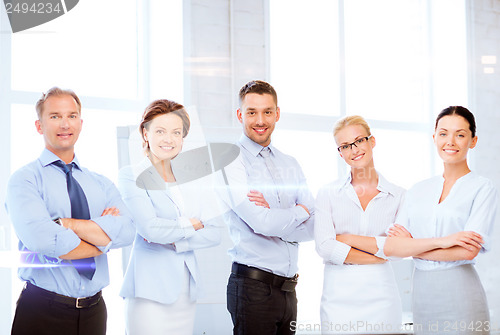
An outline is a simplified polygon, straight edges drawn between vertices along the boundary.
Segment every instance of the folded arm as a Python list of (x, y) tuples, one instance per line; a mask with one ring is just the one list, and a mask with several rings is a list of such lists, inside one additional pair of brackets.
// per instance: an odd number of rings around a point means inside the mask
[[(90, 244), (97, 246), (104, 246), (108, 245), (111, 240), (107, 234), (103, 230), (95, 221), (69, 218), (61, 218), (61, 220), (63, 227), (70, 229), (76, 233), (82, 241), (86, 241)], [(119, 210), (115, 207), (110, 208), (106, 208), (103, 212), (101, 216), (110, 215), (115, 216), (119, 216)]]
[(474, 259), (478, 254), (481, 249), (482, 248), (472, 247), (472, 250), (459, 246), (455, 246), (450, 248), (444, 249), (437, 249), (429, 251), (419, 254), (415, 256), (417, 258), (435, 261), (449, 261), (470, 260)]
[[(456, 258), (460, 253), (456, 252), (461, 250), (453, 247), (459, 247), (470, 252), (475, 252), (476, 248), (478, 253), (483, 242), (481, 235), (474, 232), (468, 231), (462, 231), (445, 237), (425, 238), (399, 237), (389, 236), (386, 240), (384, 248), (384, 253), (388, 256), (404, 257), (421, 256), (420, 258), (433, 257), (432, 255), (439, 257), (445, 257), (442, 255), (447, 255), (451, 257), (452, 253)], [(426, 253), (430, 251), (434, 251), (426, 256)]]
[(383, 259), (375, 256), (366, 252), (353, 248), (351, 248), (344, 262), (346, 264), (357, 264), (361, 265), (368, 264), (379, 264), (384, 263), (387, 261)]
[(172, 208), (171, 218), (159, 217), (152, 198), (150, 196), (149, 192), (162, 192), (157, 190), (148, 190), (146, 185), (138, 186), (138, 182), (134, 176), (132, 170), (126, 169), (121, 169), (119, 175), (119, 186), (125, 203), (132, 214), (135, 224), (137, 233), (149, 242), (163, 244), (167, 244), (176, 243), (192, 236), (198, 231), (202, 231), (204, 226), (202, 222), (196, 218), (178, 217), (175, 211), (175, 204), (169, 203), (166, 197), (164, 206), (167, 206), (164, 212), (168, 212), (168, 205)]
[(98, 248), (84, 241), (81, 241), (77, 248), (74, 249), (64, 255), (59, 256), (60, 259), (69, 260), (80, 259), (94, 257), (101, 255), (102, 253)]
[[(221, 240), (221, 231), (220, 233), (221, 226), (219, 222), (219, 216), (218, 217), (203, 223), (203, 228), (196, 231), (196, 233), (190, 237), (179, 241), (175, 243), (176, 250), (178, 253), (183, 252), (190, 251), (198, 249), (207, 248), (215, 246), (219, 244)], [(221, 215), (220, 220), (223, 220)]]
[[(220, 192), (221, 198), (254, 232), (265, 236), (278, 237), (287, 240), (290, 235), (305, 221), (309, 218), (309, 213), (302, 206), (294, 206), (290, 208), (269, 208), (269, 206), (257, 205), (248, 198), (249, 189), (245, 167), (240, 158), (224, 169), (226, 186), (222, 187)], [(222, 190), (225, 190), (226, 195)]]
[[(309, 217), (308, 219), (301, 223), (292, 231), (288, 235), (278, 236), (283, 240), (289, 242), (296, 242), (307, 241), (313, 239), (313, 221), (312, 216), (309, 209), (305, 205), (301, 204), (296, 204), (294, 208), (302, 208), (306, 212)], [(270, 207), (262, 193), (255, 190), (251, 190), (247, 195), (249, 200), (255, 204), (256, 206), (260, 206), (269, 209)]]

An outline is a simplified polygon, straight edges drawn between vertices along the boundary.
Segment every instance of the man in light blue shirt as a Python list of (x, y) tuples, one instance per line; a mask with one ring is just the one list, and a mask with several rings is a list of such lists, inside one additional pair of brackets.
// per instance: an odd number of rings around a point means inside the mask
[[(54, 87), (41, 97), (36, 106), (38, 118), (35, 124), (38, 132), (44, 137), (45, 149), (37, 160), (21, 168), (12, 175), (8, 184), (6, 207), (19, 240), (19, 247), (24, 263), (19, 269), (19, 277), (27, 283), (18, 301), (11, 334), (90, 334), (106, 334), (106, 308), (100, 291), (109, 284), (109, 274), (106, 254), (110, 248), (120, 248), (132, 243), (135, 231), (131, 218), (118, 191), (111, 181), (101, 175), (89, 171), (81, 166), (74, 153), (74, 147), (82, 127), (80, 100), (74, 92)], [(80, 190), (79, 196), (86, 198), (84, 203), (76, 204), (73, 195), (76, 186)], [(87, 220), (75, 215), (77, 207), (87, 212)]]
[(242, 124), (244, 133), (239, 142), (241, 153), (239, 158), (224, 169), (226, 181), (228, 186), (221, 196), (223, 200), (231, 209), (227, 215), (229, 230), (234, 246), (229, 252), (233, 260), (232, 271), (227, 288), (227, 306), (232, 318), (234, 334), (294, 334), (292, 326), (297, 314), (297, 303), (295, 291), (298, 276), (297, 272), (298, 242), (313, 240), (313, 223), (311, 217), (313, 206), (313, 198), (307, 187), (305, 178), (299, 165), (293, 157), (284, 154), (271, 145), (271, 135), (280, 116), (276, 92), (270, 84), (262, 81), (250, 81), (239, 91), (240, 107), (237, 111), (237, 117)]

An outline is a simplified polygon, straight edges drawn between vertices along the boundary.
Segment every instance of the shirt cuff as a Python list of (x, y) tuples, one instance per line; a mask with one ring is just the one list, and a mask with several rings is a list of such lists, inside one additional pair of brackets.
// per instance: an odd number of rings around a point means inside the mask
[(180, 240), (176, 242), (175, 243), (175, 251), (178, 253), (186, 252), (186, 251), (190, 250), (189, 243), (190, 242), (186, 239), (182, 239), (184, 240)]
[(113, 243), (111, 240), (106, 246), (97, 246), (98, 249), (104, 254), (106, 254), (110, 249)]
[(376, 242), (378, 249), (378, 250), (374, 255), (374, 256), (387, 260), (388, 258), (384, 253), (384, 249), (386, 238), (387, 237), (379, 236), (375, 236)]
[(330, 261), (334, 264), (339, 265), (343, 265), (352, 247), (348, 245), (339, 241), (338, 240), (330, 256)]
[[(191, 222), (188, 218), (183, 217), (179, 217), (179, 223), (181, 227), (184, 231), (184, 238), (186, 239), (194, 235), (196, 231), (193, 226)], [(177, 247), (178, 242), (181, 242), (179, 241), (175, 243)]]
[(56, 234), (54, 256), (59, 257), (68, 253), (78, 247), (82, 240), (70, 229), (64, 229)]
[(110, 215), (109, 215), (98, 217), (89, 219), (93, 221), (108, 235), (108, 236), (111, 240), (115, 240), (118, 235), (122, 226), (122, 225), (117, 222), (118, 217), (114, 217)]
[(301, 206), (296, 205), (292, 209), (296, 217), (299, 224), (307, 220), (310, 216), (305, 209)]

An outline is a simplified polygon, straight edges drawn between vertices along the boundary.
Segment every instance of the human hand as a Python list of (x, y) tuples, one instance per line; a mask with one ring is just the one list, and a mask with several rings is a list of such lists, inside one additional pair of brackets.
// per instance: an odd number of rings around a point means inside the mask
[(196, 218), (191, 218), (189, 219), (194, 229), (197, 230), (204, 228), (204, 226), (200, 220)]
[(388, 232), (388, 237), (400, 237), (413, 238), (413, 237), (409, 231), (404, 227), (398, 224), (396, 224), (390, 228)]
[(255, 203), (255, 205), (260, 206), (267, 208), (271, 208), (261, 192), (254, 190), (250, 190), (250, 191), (247, 195), (250, 201)]
[(110, 215), (115, 216), (119, 216), (120, 213), (118, 208), (114, 207), (109, 207), (105, 209), (104, 210), (101, 215), (102, 216)]
[(479, 249), (483, 246), (481, 246), (484, 242), (480, 234), (470, 231), (461, 231), (454, 234), (444, 237), (439, 238), (440, 248), (446, 249), (455, 246), (460, 246), (472, 252), (475, 249)]

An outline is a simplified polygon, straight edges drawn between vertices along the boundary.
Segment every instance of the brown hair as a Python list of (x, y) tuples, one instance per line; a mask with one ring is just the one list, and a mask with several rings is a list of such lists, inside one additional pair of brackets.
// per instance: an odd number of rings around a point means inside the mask
[(270, 94), (273, 98), (277, 106), (277, 94), (274, 88), (268, 83), (264, 81), (258, 80), (254, 80), (249, 82), (242, 87), (239, 92), (239, 102), (241, 107), (242, 102), (247, 94), (253, 93), (261, 95), (266, 94)]
[(146, 141), (144, 137), (144, 133), (143, 129), (148, 130), (150, 124), (153, 119), (159, 116), (171, 113), (173, 113), (181, 118), (183, 125), (183, 138), (187, 136), (190, 128), (190, 121), (188, 113), (185, 111), (184, 106), (180, 104), (170, 100), (164, 99), (160, 99), (152, 102), (147, 106), (143, 114), (139, 129), (142, 138), (145, 145), (145, 150), (149, 145)]
[(476, 124), (474, 116), (468, 109), (462, 106), (449, 106), (441, 111), (437, 117), (436, 120), (435, 125), (435, 129), (437, 129), (437, 127), (439, 120), (445, 116), (456, 115), (463, 117), (469, 124), (469, 128), (472, 134), (473, 139), (476, 135)]
[(78, 110), (81, 114), (81, 102), (80, 100), (74, 91), (67, 89), (62, 89), (58, 87), (51, 87), (46, 93), (42, 93), (42, 94), (41, 98), (37, 101), (36, 106), (36, 110), (38, 117), (38, 119), (41, 119), (43, 111), (44, 104), (48, 98), (53, 97), (51, 96), (56, 96), (58, 97), (66, 95), (70, 96), (76, 101), (78, 108)]

